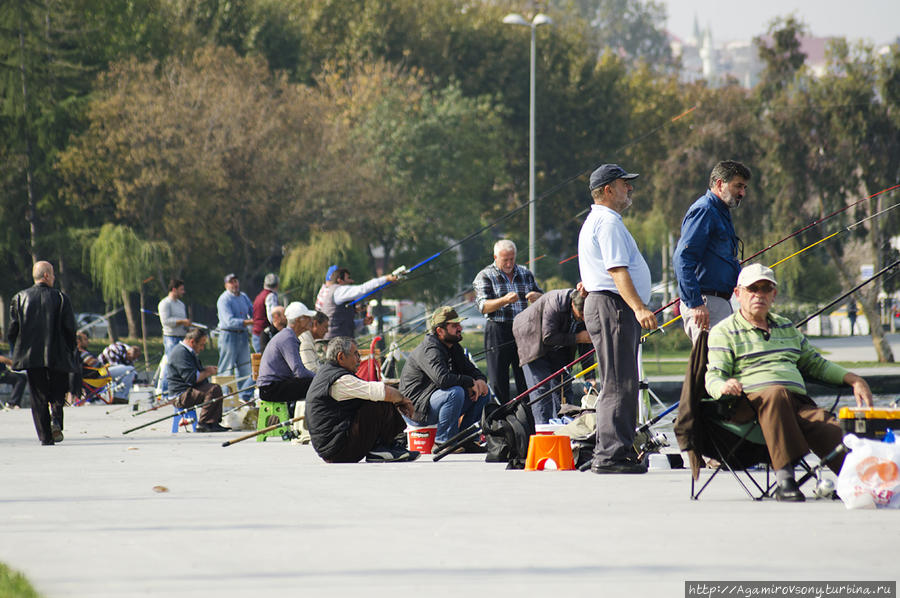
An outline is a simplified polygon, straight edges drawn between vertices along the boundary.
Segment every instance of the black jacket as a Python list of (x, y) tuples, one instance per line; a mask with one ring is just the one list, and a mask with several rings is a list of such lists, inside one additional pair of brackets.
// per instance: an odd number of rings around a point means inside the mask
[(459, 385), (467, 390), (472, 388), (476, 379), (486, 380), (486, 376), (467, 358), (461, 346), (455, 343), (450, 349), (433, 334), (427, 334), (421, 344), (410, 353), (402, 371), (399, 389), (402, 395), (410, 399), (416, 408), (415, 421), (422, 421), (428, 413), (430, 395), (437, 390), (445, 390)]
[(67, 296), (58, 290), (39, 282), (31, 287), (21, 291), (14, 296), (10, 305), (10, 324), (8, 334), (8, 340), (12, 348), (13, 369), (48, 368), (55, 371), (73, 373), (80, 372), (80, 366), (76, 361), (75, 322), (72, 306)]
[(353, 399), (338, 401), (331, 397), (330, 392), (331, 386), (344, 375), (354, 375), (350, 371), (332, 362), (326, 362), (319, 367), (307, 391), (305, 410), (306, 424), (309, 430), (313, 447), (322, 459), (329, 461), (346, 446), (350, 428), (362, 403), (363, 399)]

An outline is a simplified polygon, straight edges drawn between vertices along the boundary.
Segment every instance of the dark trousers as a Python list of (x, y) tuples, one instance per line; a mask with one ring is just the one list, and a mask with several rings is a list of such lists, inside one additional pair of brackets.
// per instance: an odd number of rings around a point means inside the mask
[(512, 323), (503, 322), (499, 323), (487, 320), (484, 333), (485, 356), (487, 364), (487, 376), (495, 396), (501, 404), (511, 400), (509, 384), (509, 371), (512, 367), (518, 396), (528, 388), (523, 371), (519, 364), (517, 348), (512, 330)]
[(69, 389), (69, 376), (68, 372), (55, 371), (48, 368), (33, 368), (26, 370), (31, 396), (31, 406), (34, 424), (38, 437), (42, 444), (54, 444), (51, 427), (51, 410), (52, 412), (52, 422), (63, 428), (63, 407), (66, 393)]
[(376, 446), (392, 446), (394, 439), (405, 429), (406, 424), (396, 407), (391, 403), (380, 401), (372, 401), (364, 400), (356, 414), (349, 430), (346, 444), (328, 461), (332, 463), (355, 463), (359, 461)]
[(195, 386), (185, 391), (175, 400), (174, 404), (178, 409), (183, 409), (195, 406), (218, 398), (218, 400), (201, 408), (198, 418), (198, 423), (206, 425), (217, 424), (221, 420), (223, 407), (221, 398), (223, 395), (220, 385), (212, 384), (209, 380), (205, 380)]
[(286, 403), (288, 407), (288, 414), (294, 413), (295, 402), (304, 400), (312, 379), (313, 378), (292, 378), (259, 387), (259, 395), (261, 400), (269, 402), (273, 402)]
[(633, 447), (638, 409), (639, 377), (637, 358), (641, 328), (633, 312), (620, 296), (593, 292), (586, 298), (584, 312), (585, 323), (596, 352), (598, 367), (598, 380), (602, 386), (596, 406), (596, 444), (593, 455), (593, 464), (598, 465), (608, 465), (636, 456)]
[(21, 407), (21, 402), (24, 392), (25, 387), (28, 382), (27, 375), (14, 372), (5, 369), (0, 375), (0, 383), (11, 384), (13, 387), (10, 398), (6, 405), (13, 406), (17, 406)]
[[(741, 400), (731, 421), (742, 423), (758, 418), (774, 469), (781, 469), (796, 462), (811, 450), (820, 458), (826, 456), (842, 441), (843, 431), (833, 416), (815, 404), (809, 397), (789, 391), (785, 387), (776, 385), (748, 395), (749, 404)], [(835, 472), (839, 472), (843, 461), (843, 455), (826, 463)]]

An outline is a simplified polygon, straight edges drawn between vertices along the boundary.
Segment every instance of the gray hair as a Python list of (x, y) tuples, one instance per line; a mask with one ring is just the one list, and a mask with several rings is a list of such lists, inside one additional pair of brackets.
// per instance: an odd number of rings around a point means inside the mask
[(264, 288), (271, 290), (277, 288), (279, 284), (279, 278), (276, 274), (272, 273), (268, 273), (264, 279)]
[(356, 342), (353, 338), (344, 336), (338, 336), (329, 341), (326, 349), (325, 360), (337, 364), (337, 360), (338, 354), (342, 353), (348, 356), (355, 345), (356, 347)]
[(517, 254), (517, 250), (516, 246), (514, 242), (508, 239), (503, 239), (497, 241), (494, 245), (493, 249), (493, 253), (495, 256), (504, 251), (511, 251)]
[(197, 327), (191, 327), (188, 331), (185, 336), (185, 341), (196, 341), (208, 336), (208, 332), (204, 329)]

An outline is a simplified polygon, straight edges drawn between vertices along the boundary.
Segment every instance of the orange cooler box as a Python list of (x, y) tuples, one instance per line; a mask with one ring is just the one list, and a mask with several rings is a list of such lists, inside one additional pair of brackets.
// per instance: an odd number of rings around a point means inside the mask
[(852, 433), (860, 437), (881, 440), (884, 436), (887, 429), (891, 429), (896, 433), (900, 433), (900, 408), (874, 408), (852, 407), (842, 407), (839, 412), (838, 417), (841, 427), (845, 433)]

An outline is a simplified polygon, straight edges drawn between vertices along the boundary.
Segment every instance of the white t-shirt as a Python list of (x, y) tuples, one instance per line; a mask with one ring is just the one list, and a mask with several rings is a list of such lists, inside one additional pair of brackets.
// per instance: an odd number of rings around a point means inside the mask
[(605, 206), (594, 204), (580, 231), (578, 244), (580, 273), (583, 284), (587, 291), (608, 291), (619, 292), (607, 269), (618, 267), (626, 267), (639, 297), (645, 304), (649, 301), (651, 292), (651, 277), (649, 267), (640, 252), (635, 241), (623, 222), (620, 214)]

